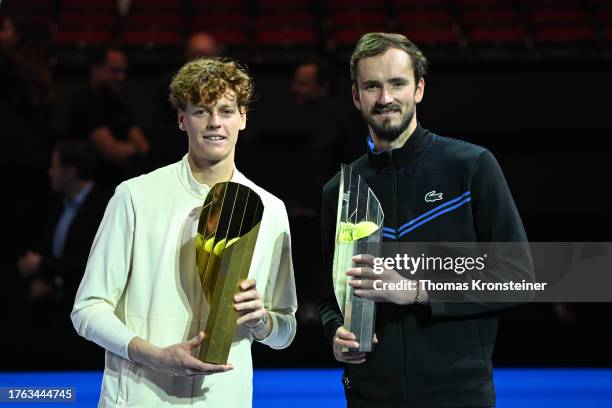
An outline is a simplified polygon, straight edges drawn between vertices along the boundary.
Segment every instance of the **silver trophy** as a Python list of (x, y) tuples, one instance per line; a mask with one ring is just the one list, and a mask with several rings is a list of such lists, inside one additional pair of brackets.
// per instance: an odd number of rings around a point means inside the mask
[[(358, 351), (365, 352), (372, 351), (372, 342), (375, 325), (375, 302), (369, 299), (358, 297), (353, 294), (353, 288), (348, 284), (349, 278), (345, 272), (354, 266), (352, 257), (358, 254), (369, 254), (376, 257), (380, 256), (384, 215), (378, 199), (359, 174), (354, 173), (351, 167), (343, 164), (341, 168), (338, 202), (333, 270), (334, 291), (340, 309), (344, 316), (344, 327), (355, 335), (360, 346)], [(356, 263), (355, 267), (364, 266)]]

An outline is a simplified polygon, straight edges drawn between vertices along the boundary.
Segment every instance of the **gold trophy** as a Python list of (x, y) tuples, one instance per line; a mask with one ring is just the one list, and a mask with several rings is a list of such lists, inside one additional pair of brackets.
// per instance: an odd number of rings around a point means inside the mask
[[(375, 302), (366, 298), (354, 296), (346, 271), (354, 265), (352, 257), (358, 254), (369, 254), (376, 257), (380, 256), (384, 215), (383, 211), (378, 199), (359, 174), (354, 174), (352, 168), (343, 164), (341, 168), (339, 190), (336, 226), (335, 248), (333, 263), (333, 274), (334, 290), (338, 305), (344, 316), (344, 327), (355, 335), (360, 346), (358, 351), (365, 352), (372, 352), (372, 342), (375, 326)], [(356, 267), (363, 266), (359, 263), (355, 263)], [(347, 352), (349, 348), (343, 348), (343, 352)]]
[(235, 332), (238, 315), (233, 307), (235, 294), (239, 293), (239, 284), (247, 278), (260, 227), (264, 208), (260, 197), (250, 188), (234, 182), (216, 183), (206, 197), (199, 220), (196, 239), (196, 263), (203, 291), (210, 307), (205, 332), (206, 336), (200, 348), (199, 359), (205, 362), (217, 364), (226, 364)]

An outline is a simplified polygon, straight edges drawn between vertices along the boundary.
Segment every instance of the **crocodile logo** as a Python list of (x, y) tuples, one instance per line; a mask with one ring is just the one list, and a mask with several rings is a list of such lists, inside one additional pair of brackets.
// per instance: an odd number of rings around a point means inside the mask
[(425, 202), (433, 202), (438, 201), (443, 199), (443, 193), (436, 193), (436, 191), (434, 190), (429, 192), (425, 195)]

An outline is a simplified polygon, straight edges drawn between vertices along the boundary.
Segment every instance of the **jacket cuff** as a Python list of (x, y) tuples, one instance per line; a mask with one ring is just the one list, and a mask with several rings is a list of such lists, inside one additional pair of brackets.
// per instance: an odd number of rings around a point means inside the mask
[(291, 314), (280, 314), (277, 312), (269, 311), (272, 327), (271, 331), (267, 337), (260, 340), (255, 338), (255, 340), (274, 349), (283, 349), (290, 345), (296, 333), (296, 322), (295, 317)]

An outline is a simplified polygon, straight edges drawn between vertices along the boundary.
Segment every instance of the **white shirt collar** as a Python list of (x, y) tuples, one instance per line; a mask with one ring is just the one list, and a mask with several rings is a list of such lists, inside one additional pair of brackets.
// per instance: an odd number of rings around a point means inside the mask
[[(203, 201), (210, 190), (208, 185), (198, 182), (193, 175), (188, 159), (188, 154), (185, 154), (180, 162), (179, 173), (179, 177), (182, 183), (187, 190), (189, 192)], [(234, 165), (233, 173), (230, 181), (238, 183), (245, 184), (246, 178), (238, 170)]]

